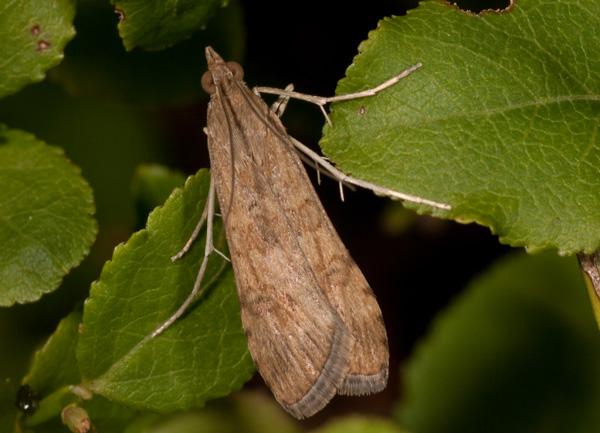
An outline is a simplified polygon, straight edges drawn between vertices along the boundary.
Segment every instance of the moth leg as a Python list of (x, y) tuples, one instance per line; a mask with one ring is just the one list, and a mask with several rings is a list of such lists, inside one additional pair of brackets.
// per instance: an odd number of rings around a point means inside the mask
[(194, 231), (188, 240), (183, 248), (175, 255), (171, 257), (171, 261), (176, 261), (189, 251), (193, 243), (196, 239), (203, 225), (207, 218), (208, 208), (208, 201), (207, 201), (204, 208), (201, 218), (198, 223)]
[(369, 182), (354, 178), (345, 174), (336, 168), (324, 158), (294, 138), (290, 136), (290, 140), (297, 150), (305, 155), (313, 161), (315, 165), (319, 165), (324, 168), (329, 175), (340, 183), (340, 189), (343, 201), (342, 184), (351, 185), (355, 185), (359, 187), (373, 191), (376, 194), (386, 196), (416, 203), (426, 205), (445, 210), (450, 210), (451, 206), (446, 204), (437, 202), (416, 196), (399, 192), (386, 188), (377, 185)]
[(331, 97), (322, 97), (305, 94), (287, 90), (287, 88), (283, 90), (269, 87), (256, 87), (252, 90), (258, 95), (261, 93), (274, 94), (288, 97), (314, 103), (320, 108), (328, 124), (331, 126), (331, 122), (323, 106), (332, 102), (355, 99), (372, 96), (381, 91), (390, 87), (422, 66), (422, 63), (418, 63), (389, 79), (376, 87), (359, 92)]
[(174, 314), (155, 330), (152, 334), (152, 338), (158, 336), (179, 318), (187, 309), (197, 296), (200, 291), (201, 284), (207, 267), (209, 257), (213, 251), (217, 251), (213, 244), (213, 227), (215, 211), (215, 190), (214, 179), (211, 173), (211, 178), (207, 202), (204, 209), (201, 219), (189, 240), (184, 247), (179, 253), (172, 257), (172, 260), (176, 260), (188, 251), (191, 244), (196, 238), (205, 219), (207, 223), (207, 231), (204, 256), (193, 289), (188, 297)]
[[(290, 99), (290, 96), (284, 95), (280, 95), (274, 103), (270, 107), (270, 111), (276, 114), (280, 118), (281, 118), (285, 110)], [(302, 161), (316, 170), (317, 174), (317, 181), (320, 186), (321, 180), (320, 176), (321, 174), (320, 166), (312, 160), (302, 153), (298, 152), (298, 156), (302, 159)], [(287, 92), (291, 92), (294, 88), (294, 84), (289, 84), (283, 89)], [(329, 173), (325, 172), (325, 174), (335, 180), (335, 177), (331, 176)], [(254, 92), (258, 95), (258, 92)], [(350, 188), (354, 189), (353, 187)]]
[[(280, 118), (281, 118), (285, 110), (290, 99), (290, 97), (285, 95), (280, 95), (275, 102), (271, 105), (270, 110), (274, 113)], [(294, 88), (293, 84), (288, 84), (284, 90), (288, 92), (292, 92)]]

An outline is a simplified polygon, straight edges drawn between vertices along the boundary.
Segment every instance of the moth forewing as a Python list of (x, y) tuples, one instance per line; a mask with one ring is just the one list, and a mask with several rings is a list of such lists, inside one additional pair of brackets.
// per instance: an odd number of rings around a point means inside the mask
[(296, 417), (303, 418), (312, 415), (324, 407), (337, 391), (345, 377), (353, 344), (352, 337), (324, 294), (296, 238), (296, 233), (279, 201), (281, 195), (293, 191), (279, 191), (278, 186), (271, 184), (272, 168), (277, 166), (277, 153), (270, 148), (282, 146), (272, 130), (257, 120), (246, 98), (271, 122), (270, 112), (265, 103), (242, 86), (219, 58), (208, 56), (210, 68), (216, 87), (211, 99), (208, 114), (208, 144), (215, 185), (226, 225), (226, 233), (238, 288), (243, 326), (247, 335), (249, 348), (258, 370), (282, 406)]
[(270, 179), (270, 183), (279, 196), (279, 203), (285, 214), (300, 246), (321, 289), (325, 294), (334, 309), (355, 339), (355, 346), (351, 355), (348, 373), (338, 393), (351, 395), (372, 393), (382, 390), (387, 384), (389, 355), (386, 333), (380, 309), (367, 281), (343, 244), (327, 215), (296, 153), (291, 150), (291, 143), (283, 143), (269, 150), (273, 162), (267, 171), (274, 174)]
[(326, 214), (279, 118), (271, 112), (263, 100), (249, 90), (239, 75), (242, 70), (232, 69), (208, 46), (206, 52), (212, 84), (203, 78), (203, 83), (211, 95), (208, 113), (208, 143), (213, 175), (223, 217), (238, 290), (242, 320), (250, 351), (258, 370), (282, 406), (298, 419), (311, 416), (325, 406), (335, 393), (361, 394), (379, 391), (386, 386), (388, 373), (388, 355), (387, 338), (379, 307), (364, 277), (342, 243)]

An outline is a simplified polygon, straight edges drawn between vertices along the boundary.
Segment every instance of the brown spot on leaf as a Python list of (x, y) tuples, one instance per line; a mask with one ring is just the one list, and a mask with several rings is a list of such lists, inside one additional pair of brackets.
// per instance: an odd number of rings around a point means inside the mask
[(358, 114), (362, 116), (364, 116), (366, 113), (366, 109), (364, 105), (361, 105), (361, 106), (358, 111)]
[(29, 30), (31, 31), (32, 35), (36, 36), (40, 34), (40, 30), (39, 25), (35, 25)]
[(47, 50), (50, 49), (51, 45), (49, 42), (43, 41), (39, 41), (38, 44), (37, 48), (37, 52), (41, 53), (42, 52)]

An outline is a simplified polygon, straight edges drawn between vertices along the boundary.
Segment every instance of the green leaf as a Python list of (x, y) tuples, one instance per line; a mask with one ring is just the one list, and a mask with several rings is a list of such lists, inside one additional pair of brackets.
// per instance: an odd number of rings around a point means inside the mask
[(46, 396), (58, 389), (70, 385), (77, 385), (82, 381), (75, 354), (75, 349), (78, 338), (79, 325), (82, 317), (82, 308), (77, 308), (60, 322), (56, 330), (40, 350), (36, 352), (29, 372), (23, 380), (23, 384), (27, 384), (39, 391), (42, 396)]
[(29, 0), (25, 2), (10, 0), (4, 2), (0, 14), (0, 65), (0, 97), (15, 93), (28, 84), (40, 81), (44, 79), (46, 71), (56, 65), (62, 60), (64, 46), (76, 35), (72, 23), (75, 12), (75, 0), (57, 0), (50, 2), (46, 0)]
[[(342, 94), (373, 87), (420, 61), (424, 65), (397, 84), (375, 96), (336, 105), (331, 119), (335, 128), (326, 127), (321, 144), (325, 153), (347, 173), (393, 189), (417, 195), (452, 205), (452, 211), (432, 210), (435, 215), (488, 226), (500, 236), (501, 242), (535, 251), (556, 248), (562, 254), (572, 254), (581, 250), (592, 252), (600, 246), (600, 137), (598, 133), (600, 81), (600, 3), (595, 0), (548, 2), (521, 0), (504, 13), (487, 12), (480, 15), (467, 13), (440, 1), (423, 2), (406, 16), (384, 19), (359, 48), (360, 53), (337, 90)], [(408, 204), (424, 212), (428, 209)]]
[[(126, 244), (116, 248), (111, 262), (106, 263), (98, 282), (93, 284), (85, 307), (78, 349), (78, 358), (85, 385), (94, 392), (132, 408), (165, 412), (203, 406), (206, 400), (229, 394), (249, 379), (254, 369), (241, 323), (239, 307), (232, 269), (228, 262), (213, 253), (203, 280), (201, 295), (183, 316), (157, 337), (151, 339), (151, 334), (180, 307), (192, 290), (204, 252), (205, 236), (203, 232), (182, 259), (172, 262), (170, 258), (183, 247), (200, 219), (204, 207), (210, 175), (202, 169), (197, 176), (189, 178), (183, 190), (176, 190), (163, 207), (157, 209), (149, 216), (147, 228), (133, 235)], [(221, 222), (217, 221), (215, 236), (219, 233)]]
[(82, 261), (95, 237), (97, 230), (96, 222), (91, 215), (95, 212), (91, 188), (81, 176), (80, 169), (66, 159), (61, 149), (47, 145), (28, 133), (0, 126), (0, 225), (0, 262), (4, 264), (0, 269), (0, 305), (9, 306), (17, 302), (21, 303), (34, 301), (57, 288), (63, 276)]
[(132, 188), (134, 194), (140, 201), (153, 208), (162, 203), (170, 196), (174, 188), (184, 183), (185, 177), (182, 172), (170, 169), (167, 167), (157, 164), (141, 164), (135, 171)]
[(24, 418), (27, 425), (34, 426), (53, 419), (60, 419), (60, 413), (65, 406), (80, 399), (71, 391), (71, 386), (77, 385), (82, 381), (75, 355), (75, 349), (78, 337), (78, 329), (82, 314), (81, 307), (76, 309), (59, 323), (58, 327), (42, 348), (35, 355), (30, 370), (21, 383), (29, 385), (32, 389), (37, 390), (42, 398), (36, 412), (30, 417)]
[(121, 16), (119, 26), (119, 31), (125, 48), (129, 51), (138, 46), (150, 50), (158, 50), (173, 45), (178, 42), (189, 37), (199, 29), (205, 27), (208, 21), (215, 13), (218, 7), (227, 5), (227, 0), (181, 0), (174, 2), (166, 2), (162, 0), (110, 0)]
[(132, 184), (132, 190), (138, 215), (144, 216), (144, 220), (151, 210), (166, 200), (170, 195), (174, 188), (184, 183), (185, 177), (181, 172), (168, 169), (169, 168), (156, 164), (139, 165), (136, 170)]
[(600, 423), (600, 377), (597, 364), (600, 357), (600, 340), (586, 293), (574, 258), (559, 258), (554, 252), (531, 256), (519, 253), (497, 265), (475, 281), (433, 325), (430, 334), (414, 355), (404, 373), (404, 397), (399, 413), (404, 425), (417, 432), (460, 432), (513, 433), (546, 431), (584, 433)]
[[(51, 71), (50, 78), (75, 95), (145, 104), (154, 107), (158, 106), (187, 104), (206, 94), (201, 87), (200, 80), (207, 67), (203, 48), (212, 43), (230, 59), (241, 60), (243, 56), (244, 27), (242, 10), (238, 1), (232, 1), (230, 6), (218, 10), (205, 31), (197, 32), (189, 39), (167, 50), (148, 52), (138, 49), (127, 53), (123, 48), (123, 42), (114, 30), (115, 15), (108, 3), (84, 2), (79, 5), (75, 23), (79, 34), (67, 48), (65, 61)], [(224, 33), (228, 34), (228, 38), (218, 37)]]

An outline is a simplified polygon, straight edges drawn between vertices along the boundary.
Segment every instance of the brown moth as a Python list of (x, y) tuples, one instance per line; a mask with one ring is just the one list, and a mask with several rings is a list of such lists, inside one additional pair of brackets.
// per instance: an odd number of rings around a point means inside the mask
[[(242, 321), (254, 363), (276, 398), (285, 409), (297, 418), (309, 417), (323, 408), (335, 394), (359, 395), (378, 392), (387, 385), (389, 356), (386, 333), (380, 309), (368, 284), (336, 233), (319, 200), (296, 152), (302, 152), (310, 165), (325, 169), (327, 174), (338, 181), (343, 200), (342, 184), (361, 186), (378, 194), (448, 210), (452, 206), (393, 190), (345, 175), (327, 161), (287, 134), (276, 113), (281, 113), (290, 97), (313, 102), (320, 107), (327, 121), (331, 124), (323, 106), (330, 102), (371, 96), (393, 85), (422, 65), (418, 63), (376, 87), (356, 93), (325, 98), (293, 92), (291, 85), (284, 90), (261, 87), (252, 92), (242, 80), (243, 70), (237, 63), (225, 62), (212, 48), (206, 47), (209, 71), (202, 77), (202, 86), (211, 96), (208, 111), (207, 133), (212, 172), (208, 198), (202, 217), (184, 248), (171, 259), (176, 260), (186, 253), (206, 221), (207, 231), (204, 257), (192, 292), (176, 312), (153, 332), (152, 337), (158, 336), (183, 314), (199, 293), (209, 256), (215, 251), (212, 238), (215, 195), (215, 188), (218, 195), (237, 285)], [(272, 110), (258, 95), (258, 91), (282, 95)]]
[(280, 404), (296, 418), (309, 417), (323, 408), (336, 393), (354, 395), (374, 393), (384, 389), (387, 383), (389, 356), (386, 331), (380, 309), (367, 281), (343, 244), (326, 214), (288, 135), (276, 114), (242, 80), (243, 70), (235, 63), (226, 63), (212, 48), (206, 47), (206, 55), (209, 69), (202, 79), (203, 87), (211, 96), (208, 110), (207, 133), (212, 172), (223, 218), (237, 285), (242, 321), (251, 355), (258, 370)]

